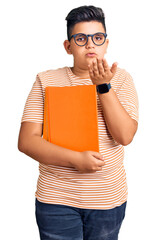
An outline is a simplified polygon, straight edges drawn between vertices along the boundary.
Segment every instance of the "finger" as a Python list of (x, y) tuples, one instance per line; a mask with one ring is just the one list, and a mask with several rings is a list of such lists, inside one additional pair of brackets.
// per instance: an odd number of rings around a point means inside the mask
[(101, 167), (105, 165), (105, 162), (104, 161), (100, 161), (98, 164), (99, 167)]
[(111, 69), (110, 70), (113, 74), (113, 76), (116, 72), (118, 63), (116, 61), (114, 64), (113, 62)]
[(92, 66), (90, 65), (88, 65), (89, 74), (92, 76), (94, 75)]
[(93, 62), (87, 66), (89, 66), (89, 72), (93, 78), (94, 76), (95, 78), (94, 74), (93, 65)]
[(103, 59), (104, 71), (109, 71), (109, 66), (106, 60), (107, 59)]
[(94, 77), (94, 74), (91, 66), (89, 65), (88, 64), (89, 73), (91, 77)]
[(98, 64), (99, 74), (103, 76), (105, 75), (103, 64), (102, 59), (98, 58), (97, 57)]
[(97, 59), (93, 60), (93, 71), (95, 76), (99, 75), (99, 73), (97, 65)]

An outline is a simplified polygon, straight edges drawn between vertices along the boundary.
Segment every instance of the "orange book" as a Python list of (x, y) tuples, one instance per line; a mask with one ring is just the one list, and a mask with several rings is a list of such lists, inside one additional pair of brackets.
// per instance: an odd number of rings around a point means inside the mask
[(52, 143), (60, 146), (66, 148), (76, 151), (95, 151), (99, 152), (98, 128), (97, 107), (96, 89), (96, 85), (76, 85), (78, 86), (73, 86), (57, 87), (53, 86), (47, 87), (45, 89), (44, 117), (43, 138)]

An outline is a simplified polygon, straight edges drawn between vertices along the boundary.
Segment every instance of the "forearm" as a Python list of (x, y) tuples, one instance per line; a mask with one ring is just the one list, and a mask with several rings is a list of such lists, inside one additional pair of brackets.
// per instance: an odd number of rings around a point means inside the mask
[(99, 94), (98, 92), (98, 97), (99, 97), (102, 108), (105, 121), (109, 131), (113, 138), (119, 143), (123, 145), (125, 145), (129, 144), (132, 140), (136, 131), (136, 126), (134, 121), (123, 107), (119, 101), (117, 96), (113, 89), (111, 88), (109, 92), (104, 94)]
[(74, 151), (66, 148), (61, 147), (55, 144), (51, 143), (47, 141), (41, 137), (36, 135), (32, 135), (34, 136), (28, 136), (24, 139), (23, 140), (19, 147), (19, 150), (27, 155), (41, 163), (49, 165), (63, 166), (66, 167), (73, 167), (72, 161), (76, 159), (75, 158), (79, 157), (79, 152)]

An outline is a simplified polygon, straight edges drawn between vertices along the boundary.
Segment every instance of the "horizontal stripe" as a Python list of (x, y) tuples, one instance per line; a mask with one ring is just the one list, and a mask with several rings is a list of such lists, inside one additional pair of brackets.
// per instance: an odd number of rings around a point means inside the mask
[[(100, 152), (104, 157), (104, 162), (105, 164), (101, 170), (94, 173), (83, 174), (78, 172), (77, 169), (60, 166), (47, 165), (39, 163), (39, 175), (35, 195), (39, 201), (47, 203), (65, 205), (82, 208), (95, 209), (108, 209), (119, 206), (127, 200), (128, 193), (126, 175), (123, 163), (124, 155), (124, 147), (114, 140), (108, 130), (103, 116), (102, 107), (97, 94), (97, 109), (99, 138), (99, 148)], [(56, 86), (58, 87), (84, 85), (93, 85), (91, 79), (82, 79), (74, 74), (69, 67), (65, 67), (61, 68), (41, 72), (36, 75), (36, 79), (28, 96), (25, 104), (21, 121), (22, 122), (26, 121), (39, 123), (43, 124), (43, 123), (45, 88), (48, 86)], [(138, 121), (138, 99), (135, 87), (131, 75), (123, 69), (118, 68), (116, 73), (111, 82), (111, 86), (116, 93), (119, 100), (122, 105), (132, 118)]]

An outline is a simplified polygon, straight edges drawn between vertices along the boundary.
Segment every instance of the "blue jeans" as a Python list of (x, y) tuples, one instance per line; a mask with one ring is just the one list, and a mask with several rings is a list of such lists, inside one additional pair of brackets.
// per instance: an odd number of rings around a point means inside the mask
[(121, 206), (113, 208), (108, 210), (88, 209), (83, 209), (64, 205), (54, 204), (49, 204), (41, 202), (36, 199), (35, 203), (36, 207), (35, 213), (36, 215), (36, 220), (39, 230), (41, 240), (118, 240), (118, 234), (123, 220), (125, 215), (125, 211), (127, 202), (123, 203)]

